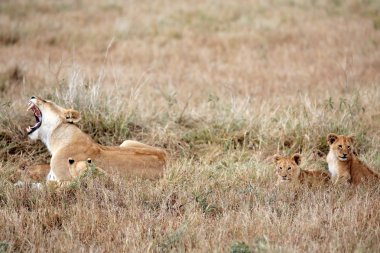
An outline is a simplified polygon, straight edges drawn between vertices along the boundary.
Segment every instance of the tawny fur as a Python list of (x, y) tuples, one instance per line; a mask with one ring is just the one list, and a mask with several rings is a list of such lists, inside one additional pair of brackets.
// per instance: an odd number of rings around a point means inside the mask
[(295, 154), (290, 157), (286, 156), (276, 155), (274, 157), (274, 161), (276, 166), (277, 184), (278, 185), (286, 183), (301, 184), (305, 184), (309, 185), (320, 184), (328, 183), (330, 181), (330, 177), (329, 173), (321, 170), (316, 171), (302, 170), (299, 166), (301, 162), (301, 158), (300, 154)]
[(45, 180), (50, 170), (50, 165), (48, 164), (36, 164), (34, 165), (24, 165), (20, 166), (19, 170), (16, 172), (21, 181), (41, 182)]
[(357, 185), (364, 181), (369, 180), (379, 180), (380, 176), (361, 161), (357, 157), (354, 152), (354, 137), (350, 136), (338, 135), (332, 133), (328, 135), (327, 139), (330, 149), (328, 154), (326, 158), (329, 168), (329, 170), (333, 178), (334, 184), (338, 184), (340, 182), (352, 183), (353, 185)]
[(162, 176), (164, 168), (166, 164), (166, 153), (161, 149), (153, 147), (133, 141), (127, 142), (121, 147), (113, 146), (115, 147), (103, 146), (93, 141), (91, 137), (83, 132), (73, 123), (78, 122), (80, 118), (80, 114), (74, 110), (63, 108), (50, 101), (46, 101), (42, 99), (33, 97), (30, 102), (39, 108), (42, 115), (42, 123), (40, 128), (28, 135), (33, 140), (41, 139), (48, 148), (52, 156), (50, 163), (51, 170), (49, 174), (48, 179), (60, 181), (70, 180), (71, 176), (67, 166), (67, 160), (70, 157), (77, 161), (83, 161), (90, 157), (94, 163), (102, 168), (107, 172), (115, 172), (124, 176), (151, 178), (156, 178)]
[[(21, 165), (19, 169), (16, 173), (16, 178), (18, 178), (22, 181), (26, 181), (39, 182), (45, 181), (48, 174), (50, 170), (50, 164), (36, 164), (34, 165)], [(88, 161), (93, 159), (88, 158), (87, 161), (75, 161), (74, 165), (69, 164), (69, 169), (71, 177), (74, 179), (82, 175), (88, 167)], [(151, 148), (151, 146), (132, 140), (125, 140), (119, 147), (134, 147)], [(97, 170), (104, 171), (98, 167), (97, 167)], [(163, 158), (166, 159), (166, 157)]]
[(68, 160), (68, 165), (70, 174), (73, 179), (75, 179), (81, 176), (88, 170), (92, 168), (93, 165), (96, 170), (96, 171), (101, 173), (105, 173), (104, 170), (103, 170), (92, 163), (92, 159), (90, 158), (87, 159), (87, 161), (75, 161), (74, 159), (70, 158)]

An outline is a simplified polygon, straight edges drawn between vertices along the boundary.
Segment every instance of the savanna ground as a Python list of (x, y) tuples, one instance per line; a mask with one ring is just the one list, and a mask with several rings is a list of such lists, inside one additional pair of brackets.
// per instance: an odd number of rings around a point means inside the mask
[[(356, 135), (358, 156), (376, 170), (380, 170), (380, 7), (379, 1), (355, 0), (212, 1), (146, 1), (83, 1), (3, 0), (0, 4), (0, 91), (1, 103), (0, 126), (0, 252), (185, 252), (380, 252), (380, 186), (301, 189), (296, 195), (292, 189), (276, 189), (271, 155), (276, 153), (287, 154), (300, 151), (303, 155), (302, 168), (327, 169), (322, 155), (327, 153), (326, 135), (331, 132)], [(117, 177), (88, 179), (61, 191), (49, 189), (14, 188), (15, 172), (22, 163), (34, 164), (49, 161), (49, 154), (42, 143), (28, 141), (24, 129), (35, 122), (32, 115), (26, 112), (27, 102), (31, 94), (50, 99), (61, 105), (79, 110), (83, 118), (78, 126), (102, 144), (119, 145), (124, 139), (133, 139), (166, 149), (171, 158), (163, 179), (157, 182), (138, 180), (124, 181)]]

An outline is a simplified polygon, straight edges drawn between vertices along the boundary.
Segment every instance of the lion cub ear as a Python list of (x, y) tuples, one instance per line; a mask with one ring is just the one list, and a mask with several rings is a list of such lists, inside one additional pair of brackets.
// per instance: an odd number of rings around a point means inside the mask
[(64, 114), (65, 120), (69, 123), (76, 123), (80, 121), (81, 117), (80, 113), (78, 111), (71, 109), (69, 109), (64, 112)]
[(300, 165), (301, 161), (301, 155), (297, 153), (292, 156), (292, 160), (294, 160), (297, 165)]
[(327, 137), (327, 141), (329, 145), (332, 145), (338, 138), (339, 137), (335, 134), (334, 133), (330, 133)]
[(283, 156), (277, 154), (273, 156), (273, 162), (276, 164), (282, 157)]
[(68, 157), (68, 161), (70, 165), (74, 164), (75, 160), (74, 159), (70, 157), (69, 159)]

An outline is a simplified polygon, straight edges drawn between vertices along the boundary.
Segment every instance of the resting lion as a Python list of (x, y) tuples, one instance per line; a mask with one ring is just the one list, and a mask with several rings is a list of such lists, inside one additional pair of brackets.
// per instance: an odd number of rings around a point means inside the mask
[(50, 170), (50, 165), (48, 164), (42, 164), (28, 165), (24, 164), (20, 166), (20, 167), (16, 172), (16, 177), (20, 179), (22, 181), (41, 182), (45, 180)]
[(27, 128), (28, 137), (33, 140), (41, 140), (47, 147), (52, 156), (50, 163), (50, 170), (46, 180), (51, 181), (67, 181), (71, 179), (71, 176), (67, 166), (68, 157), (78, 161), (83, 161), (90, 157), (94, 163), (104, 169), (107, 173), (114, 172), (130, 177), (156, 178), (162, 176), (164, 168), (166, 164), (166, 153), (161, 149), (153, 147), (134, 141), (125, 141), (120, 147), (116, 146), (104, 146), (97, 143), (88, 135), (83, 132), (74, 124), (80, 120), (80, 113), (74, 110), (62, 108), (51, 101), (44, 100), (33, 96), (30, 100), (28, 110), (32, 111), (36, 120), (36, 124), (32, 127)]
[(334, 184), (338, 184), (340, 182), (351, 183), (357, 185), (364, 180), (372, 179), (373, 180), (380, 180), (380, 175), (372, 170), (365, 164), (357, 158), (354, 152), (354, 137), (352, 136), (337, 135), (331, 132), (327, 137), (327, 141), (329, 145), (330, 149), (328, 154), (326, 160), (328, 164), (329, 170), (333, 178)]
[[(23, 181), (40, 182), (45, 181), (50, 170), (50, 164), (36, 164), (32, 165), (22, 164), (16, 172), (16, 178), (21, 179), (18, 181), (23, 182)], [(83, 174), (83, 173), (88, 167), (88, 165), (92, 163), (92, 159), (88, 157), (87, 161), (76, 161), (69, 157), (69, 167), (70, 173), (73, 179), (74, 179)], [(130, 140), (125, 140), (119, 147), (133, 147), (131, 146), (140, 147), (150, 147), (150, 146), (136, 141)]]
[(72, 178), (74, 179), (78, 178), (82, 176), (88, 171), (92, 169), (97, 173), (103, 174), (106, 172), (100, 168), (94, 165), (91, 158), (89, 158), (85, 161), (76, 161), (72, 158), (71, 157), (68, 159), (69, 165), (69, 171)]
[(330, 180), (330, 174), (321, 170), (302, 170), (299, 166), (301, 162), (301, 154), (295, 154), (290, 157), (278, 155), (274, 155), (274, 161), (276, 165), (277, 185), (288, 183), (298, 184), (302, 184), (306, 183), (309, 186), (320, 183), (328, 183)]

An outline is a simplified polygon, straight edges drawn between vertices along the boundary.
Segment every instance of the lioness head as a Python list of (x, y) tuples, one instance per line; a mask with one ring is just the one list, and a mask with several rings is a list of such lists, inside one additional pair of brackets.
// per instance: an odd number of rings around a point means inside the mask
[(330, 133), (327, 137), (327, 141), (330, 147), (330, 151), (335, 155), (335, 157), (341, 161), (347, 161), (351, 159), (354, 151), (353, 144), (354, 146), (354, 137), (352, 136), (337, 135), (333, 133)]
[(76, 162), (73, 158), (69, 158), (68, 160), (69, 164), (69, 169), (70, 173), (73, 178), (77, 178), (77, 177), (82, 175), (90, 166), (92, 162), (91, 158), (88, 158), (87, 161), (80, 161)]
[(26, 130), (29, 138), (35, 140), (41, 138), (41, 136), (47, 135), (50, 131), (56, 127), (61, 123), (65, 122), (70, 123), (74, 123), (80, 121), (80, 113), (74, 110), (70, 109), (66, 109), (59, 106), (54, 103), (55, 102), (45, 100), (34, 96), (32, 96), (29, 102), (28, 107), (28, 112), (30, 109), (33, 113), (37, 123), (33, 126), (29, 126)]
[(301, 171), (299, 167), (301, 160), (301, 155), (299, 154), (294, 154), (293, 156), (289, 157), (279, 155), (275, 155), (274, 157), (274, 161), (276, 166), (276, 173), (278, 177), (278, 182), (288, 182), (295, 181), (297, 180), (299, 176)]

